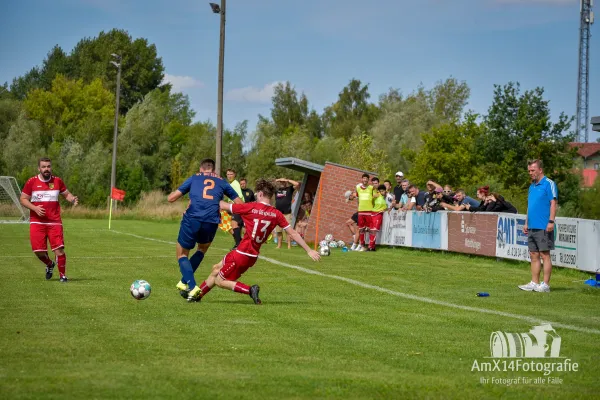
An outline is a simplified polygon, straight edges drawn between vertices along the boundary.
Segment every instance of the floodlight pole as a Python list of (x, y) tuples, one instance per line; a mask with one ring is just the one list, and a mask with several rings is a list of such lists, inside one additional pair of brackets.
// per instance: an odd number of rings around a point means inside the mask
[(226, 13), (226, 0), (221, 0), (220, 7), (213, 3), (210, 4), (214, 13), (220, 13), (220, 37), (219, 56), (218, 79), (218, 98), (217, 121), (216, 143), (215, 174), (220, 175), (221, 170), (222, 148), (223, 115), (223, 92), (224, 70), (225, 35)]
[[(116, 165), (117, 143), (118, 125), (119, 113), (120, 91), (121, 67), (121, 56), (114, 54), (111, 55), (118, 60), (116, 61), (111, 61), (112, 64), (117, 67), (118, 71), (117, 76), (116, 97), (115, 114), (114, 128), (113, 141), (112, 164), (111, 173), (111, 194), (116, 182)], [(112, 208), (112, 201), (111, 203), (111, 210)]]

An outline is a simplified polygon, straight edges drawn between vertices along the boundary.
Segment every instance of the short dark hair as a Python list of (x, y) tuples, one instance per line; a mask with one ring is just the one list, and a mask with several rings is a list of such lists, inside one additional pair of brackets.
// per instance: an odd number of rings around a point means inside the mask
[(457, 189), (455, 193), (455, 194), (458, 193), (463, 193), (461, 194), (466, 195), (466, 193), (464, 189)]
[(38, 167), (40, 166), (41, 162), (51, 162), (51, 159), (47, 157), (41, 157), (38, 161)]
[(239, 182), (246, 181), (247, 183), (247, 179), (245, 178), (241, 178), (239, 181)]
[(541, 159), (533, 159), (528, 161), (528, 166), (530, 166), (534, 164), (537, 164), (538, 168), (543, 169), (543, 163)]
[(385, 186), (385, 185), (382, 184), (378, 186), (377, 188), (378, 192), (380, 190), (387, 190)]
[(384, 183), (386, 183), (386, 182), (390, 184), (391, 186), (391, 181), (386, 179), (385, 181), (384, 179)]
[(231, 172), (235, 174), (237, 174), (235, 170), (230, 168), (225, 171), (227, 172)]
[(214, 171), (215, 170), (215, 166), (216, 164), (214, 160), (210, 158), (204, 158), (200, 163), (200, 168), (205, 169), (209, 169), (209, 167), (211, 171)]
[(380, 181), (378, 177), (375, 176), (371, 178), (371, 181), (378, 181), (379, 182)]
[(365, 172), (362, 176), (362, 178), (366, 178), (364, 177), (369, 178), (370, 178), (370, 175), (366, 173)]
[(415, 188), (413, 189), (418, 189), (416, 185), (412, 184), (408, 187), (409, 190)]
[(275, 193), (275, 186), (273, 182), (265, 179), (259, 179), (256, 183), (255, 188), (255, 192), (258, 193), (258, 192), (262, 192), (264, 196), (268, 198), (272, 198)]

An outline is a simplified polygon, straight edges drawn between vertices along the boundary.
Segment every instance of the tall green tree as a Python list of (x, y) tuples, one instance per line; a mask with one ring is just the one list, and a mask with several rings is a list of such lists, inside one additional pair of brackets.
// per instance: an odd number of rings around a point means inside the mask
[(338, 100), (333, 104), (325, 109), (323, 116), (323, 122), (325, 134), (337, 138), (348, 138), (354, 134), (361, 134), (369, 131), (378, 114), (378, 110), (377, 106), (369, 102), (370, 95), (369, 91), (368, 84), (362, 84), (361, 80), (352, 79), (347, 86), (342, 89), (338, 96)]
[(424, 145), (416, 155), (410, 174), (411, 180), (423, 186), (430, 179), (442, 184), (449, 184), (455, 187), (470, 187), (483, 181), (484, 177), (481, 167), (483, 156), (476, 152), (477, 142), (485, 135), (486, 129), (484, 125), (476, 123), (478, 116), (474, 114), (467, 114), (464, 122), (449, 122), (433, 128), (430, 132), (422, 135)]
[(555, 123), (551, 121), (549, 102), (543, 98), (544, 90), (540, 87), (521, 93), (520, 84), (511, 82), (503, 86), (495, 85), (494, 100), (485, 119), (488, 131), (479, 143), (479, 153), (484, 155), (488, 172), (498, 177), (505, 187), (516, 186), (524, 188), (529, 184), (527, 169), (527, 160), (539, 158), (543, 160), (545, 173), (557, 181), (563, 181), (570, 172), (575, 156), (575, 149), (570, 149), (568, 143), (574, 140), (574, 134), (569, 131), (573, 119), (561, 113)]

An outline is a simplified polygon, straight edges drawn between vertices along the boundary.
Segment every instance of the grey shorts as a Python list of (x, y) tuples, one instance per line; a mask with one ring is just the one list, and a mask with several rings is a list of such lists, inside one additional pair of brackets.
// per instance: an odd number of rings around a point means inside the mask
[(554, 250), (554, 232), (548, 232), (543, 229), (529, 229), (528, 234), (528, 248), (530, 252), (543, 252), (547, 251)]

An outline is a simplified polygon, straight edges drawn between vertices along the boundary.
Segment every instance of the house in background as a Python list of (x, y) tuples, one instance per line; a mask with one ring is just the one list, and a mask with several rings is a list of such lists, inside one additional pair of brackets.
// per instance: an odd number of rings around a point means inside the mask
[(570, 144), (571, 148), (577, 147), (577, 153), (583, 165), (583, 169), (582, 173), (584, 180), (584, 186), (588, 187), (592, 187), (600, 171), (600, 143), (579, 143), (575, 142)]
[(592, 129), (593, 130), (599, 132), (600, 132), (600, 116), (598, 117), (594, 117), (591, 119)]

